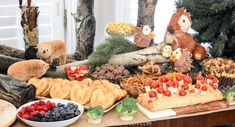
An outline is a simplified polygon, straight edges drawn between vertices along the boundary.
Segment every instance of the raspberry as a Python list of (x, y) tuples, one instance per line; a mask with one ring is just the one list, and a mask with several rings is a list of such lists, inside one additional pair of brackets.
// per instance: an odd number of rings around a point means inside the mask
[(45, 102), (43, 101), (39, 101), (39, 105), (41, 106), (45, 105)]
[(22, 117), (23, 119), (27, 119), (28, 120), (30, 116), (26, 114), (25, 113)]

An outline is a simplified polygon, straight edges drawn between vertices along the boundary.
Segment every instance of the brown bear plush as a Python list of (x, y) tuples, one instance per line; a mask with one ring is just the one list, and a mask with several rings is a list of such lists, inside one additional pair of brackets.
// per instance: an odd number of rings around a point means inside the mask
[(14, 78), (22, 81), (26, 81), (33, 77), (38, 78), (42, 77), (47, 71), (49, 68), (49, 64), (42, 60), (32, 59), (33, 60), (28, 60), (17, 62), (13, 64), (8, 68), (7, 73), (8, 75), (13, 77)]
[(66, 64), (66, 48), (64, 42), (60, 40), (52, 40), (54, 41), (43, 42), (38, 44), (36, 47), (38, 49), (37, 52), (37, 58), (41, 59), (45, 61), (51, 65), (52, 64), (54, 59), (58, 59), (59, 65), (63, 65)]

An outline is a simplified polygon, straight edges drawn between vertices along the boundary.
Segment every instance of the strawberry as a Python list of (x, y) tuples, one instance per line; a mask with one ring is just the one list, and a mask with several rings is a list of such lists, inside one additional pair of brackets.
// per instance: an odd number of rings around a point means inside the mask
[(153, 82), (154, 81), (150, 81), (146, 83), (146, 86), (151, 86), (151, 85)]
[(218, 83), (218, 79), (216, 78), (214, 78), (213, 81), (213, 83)]
[(215, 90), (219, 88), (215, 85), (212, 86), (212, 88)]
[(89, 70), (88, 66), (84, 65), (80, 65), (80, 70)]
[(209, 79), (213, 80), (215, 77), (213, 75), (209, 75), (208, 78)]
[(211, 86), (213, 86), (213, 83), (211, 82), (208, 84)]
[(162, 88), (158, 88), (157, 91), (159, 94), (163, 94), (164, 93), (164, 89)]
[(165, 76), (161, 76), (160, 79), (161, 82), (166, 82), (167, 80)]
[(184, 79), (184, 81), (188, 83), (188, 84), (192, 83), (192, 78), (188, 76), (187, 75)]
[(173, 81), (169, 80), (166, 84), (167, 87), (172, 87), (173, 85)]
[(153, 100), (149, 99), (148, 102), (149, 103), (153, 103)]
[(179, 83), (176, 81), (173, 82), (173, 87), (176, 88), (180, 87), (179, 86)]
[(191, 89), (190, 92), (191, 93), (195, 93), (195, 89)]
[(165, 96), (170, 97), (171, 96), (171, 92), (169, 90), (165, 90), (164, 93)]
[(157, 93), (154, 91), (150, 91), (149, 93), (149, 97), (152, 98), (156, 98), (157, 97)]
[(201, 89), (203, 90), (201, 91), (207, 91), (207, 88), (205, 84), (204, 87), (203, 85)]
[(199, 83), (197, 83), (196, 85), (195, 83), (195, 88), (200, 89), (201, 87)]
[(185, 84), (181, 87), (185, 90), (188, 90), (189, 88), (189, 86)]
[(203, 84), (206, 84), (207, 83), (206, 80), (201, 80), (202, 85)]
[(198, 74), (196, 78), (196, 80), (204, 80), (204, 77), (200, 74)]
[(185, 90), (184, 91), (183, 89), (179, 91), (179, 95), (181, 96), (185, 96), (187, 94)]
[(176, 78), (177, 81), (179, 81), (183, 79), (184, 78), (180, 75), (179, 74)]
[(161, 81), (159, 81), (156, 83), (157, 87), (158, 88), (163, 86), (163, 85)]

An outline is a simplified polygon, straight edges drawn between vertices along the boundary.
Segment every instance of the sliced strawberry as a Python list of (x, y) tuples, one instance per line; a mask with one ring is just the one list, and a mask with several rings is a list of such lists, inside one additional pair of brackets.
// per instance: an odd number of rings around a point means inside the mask
[(150, 91), (149, 93), (149, 97), (152, 98), (156, 98), (157, 97), (157, 93), (154, 91)]
[(157, 89), (157, 91), (159, 94), (163, 94), (164, 93), (164, 89), (161, 87)]
[(75, 66), (74, 66), (70, 66), (69, 69), (73, 72), (74, 72), (79, 68)]
[(197, 83), (196, 85), (195, 83), (195, 88), (200, 89), (201, 87), (199, 83)]
[(185, 96), (187, 94), (185, 90), (184, 91), (183, 89), (179, 91), (179, 95), (181, 96)]
[(202, 91), (207, 91), (207, 88), (205, 84), (203, 87), (202, 85)]
[(164, 95), (168, 97), (172, 95), (171, 94), (170, 90), (165, 90), (164, 93)]
[(84, 65), (80, 65), (80, 70), (89, 70), (88, 66)]
[(151, 85), (153, 82), (154, 81), (150, 81), (146, 83), (146, 86), (151, 86)]

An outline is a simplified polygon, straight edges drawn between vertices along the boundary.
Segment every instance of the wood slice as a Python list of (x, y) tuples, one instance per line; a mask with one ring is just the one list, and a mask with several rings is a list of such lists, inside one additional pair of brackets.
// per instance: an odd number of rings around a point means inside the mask
[(203, 104), (194, 105), (190, 106), (181, 107), (173, 109), (176, 113), (177, 115), (188, 114), (193, 113), (206, 111), (213, 110), (221, 109), (226, 108), (228, 107), (228, 103), (226, 101), (222, 100), (223, 101), (215, 101)]

